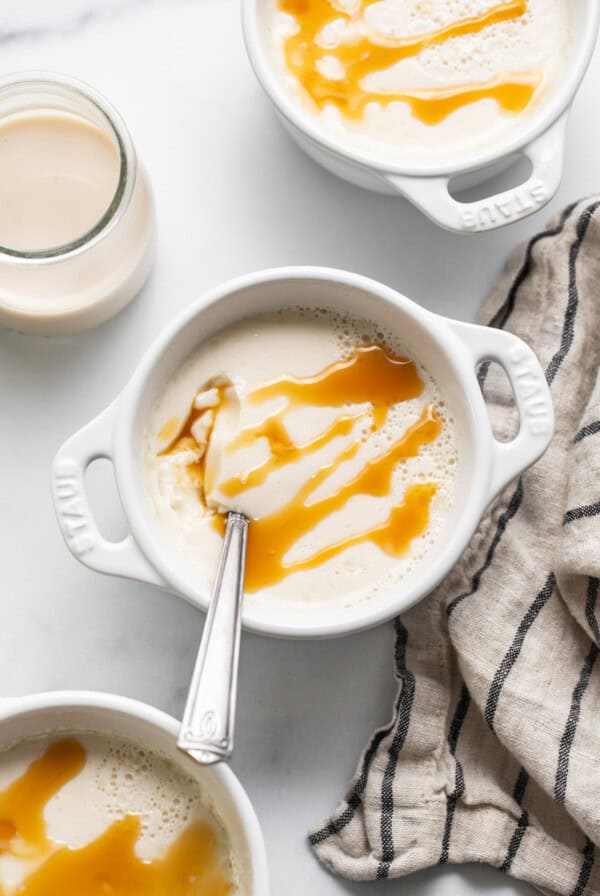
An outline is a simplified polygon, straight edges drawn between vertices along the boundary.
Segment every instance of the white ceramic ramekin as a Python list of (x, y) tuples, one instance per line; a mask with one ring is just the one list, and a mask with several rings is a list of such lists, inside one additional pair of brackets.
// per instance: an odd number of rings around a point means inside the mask
[[(570, 0), (573, 22), (570, 56), (566, 63), (561, 86), (540, 105), (536, 113), (520, 118), (504, 140), (495, 142), (484, 150), (468, 154), (459, 162), (393, 163), (381, 156), (357, 151), (344, 144), (344, 140), (325, 135), (316, 124), (315, 117), (300, 107), (287, 92), (280, 76), (276, 73), (268, 43), (268, 30), (266, 25), (267, 5), (272, 0), (242, 0), (243, 29), (248, 54), (257, 78), (291, 136), (313, 159), (335, 174), (359, 186), (376, 191), (404, 196), (436, 223), (449, 230), (470, 233), (494, 229), (523, 218), (545, 206), (556, 193), (562, 177), (566, 125), (569, 111), (589, 63), (595, 45), (600, 15), (599, 0)], [(473, 202), (459, 202), (449, 193), (450, 182), (461, 174), (462, 188), (485, 182), (512, 164), (519, 156), (527, 156), (533, 169), (526, 181), (504, 192)]]
[(78, 691), (65, 691), (37, 694), (19, 698), (0, 698), (0, 751), (31, 738), (70, 732), (93, 732), (132, 739), (168, 758), (190, 776), (197, 779), (227, 831), (239, 873), (243, 896), (268, 896), (270, 889), (265, 845), (258, 820), (246, 794), (235, 776), (226, 764), (203, 768), (175, 747), (179, 724), (168, 715), (143, 703), (112, 694)]
[[(53, 499), (62, 533), (70, 550), (83, 563), (98, 571), (151, 583), (176, 593), (205, 610), (210, 597), (210, 583), (189, 578), (161, 529), (150, 503), (143, 476), (143, 437), (152, 409), (167, 383), (200, 342), (235, 321), (249, 315), (297, 305), (330, 308), (370, 320), (399, 335), (408, 352), (433, 375), (454, 418), (460, 447), (456, 508), (438, 545), (415, 579), (352, 607), (297, 607), (285, 604), (265, 611), (250, 597), (245, 600), (244, 627), (263, 634), (287, 637), (330, 637), (365, 629), (392, 618), (428, 594), (452, 568), (469, 541), (486, 507), (507, 483), (543, 454), (554, 431), (552, 401), (543, 372), (531, 348), (508, 332), (445, 319), (427, 311), (395, 291), (365, 277), (325, 268), (295, 267), (258, 272), (221, 285), (187, 308), (155, 341), (119, 398), (94, 420), (67, 441), (58, 452), (52, 470)], [(110, 458), (131, 534), (119, 543), (110, 543), (99, 533), (86, 497), (85, 471), (98, 458)], [(501, 363), (514, 389), (521, 422), (519, 434), (510, 444), (495, 441), (475, 372), (479, 364), (488, 359)]]

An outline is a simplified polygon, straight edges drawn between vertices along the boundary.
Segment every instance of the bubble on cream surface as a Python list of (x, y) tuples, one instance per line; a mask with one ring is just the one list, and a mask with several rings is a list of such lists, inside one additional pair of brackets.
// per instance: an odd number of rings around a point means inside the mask
[[(536, 112), (560, 85), (566, 68), (571, 41), (571, 15), (568, 0), (513, 0), (515, 15), (481, 28), (427, 44), (417, 52), (395, 62), (388, 60), (360, 80), (361, 89), (374, 95), (361, 116), (350, 119), (331, 103), (318, 108), (286, 59), (286, 42), (300, 32), (293, 0), (264, 0), (267, 41), (274, 73), (295, 104), (328, 137), (342, 141), (351, 150), (411, 162), (459, 160), (467, 153), (480, 151), (508, 137), (524, 118)], [(351, 4), (322, 0), (310, 0), (328, 10), (325, 24), (314, 37), (314, 68), (331, 80), (320, 85), (326, 89), (343, 82), (353, 46), (361, 48), (360, 40), (365, 37), (377, 45), (398, 43), (404, 45), (446, 30), (511, 5), (509, 0), (356, 0)], [(472, 85), (488, 85), (515, 77), (530, 77), (535, 88), (532, 99), (516, 114), (501, 107), (495, 99), (485, 98), (468, 102), (434, 124), (422, 122), (406, 101), (386, 101), (386, 94), (413, 94), (426, 97)], [(344, 56), (340, 63), (338, 48), (343, 48)]]
[[(263, 482), (232, 498), (222, 494), (223, 484), (263, 464), (269, 457), (268, 444), (261, 438), (235, 452), (222, 453), (222, 445), (281, 407), (280, 402), (254, 404), (246, 398), (251, 391), (284, 375), (310, 378), (334, 363), (351, 357), (358, 347), (381, 342), (398, 356), (407, 355), (392, 333), (382, 331), (370, 323), (327, 311), (297, 309), (248, 319), (225, 329), (205, 342), (168, 383), (150, 418), (144, 448), (144, 466), (148, 492), (165, 542), (185, 575), (193, 581), (205, 583), (213, 581), (221, 543), (210, 508), (238, 509), (255, 519), (278, 511), (312, 477), (355, 443), (360, 443), (356, 454), (331, 472), (307, 497), (307, 503), (322, 501), (356, 477), (369, 461), (381, 456), (419, 422), (428, 407), (433, 407), (440, 420), (441, 432), (432, 442), (422, 444), (417, 453), (394, 466), (389, 495), (355, 494), (333, 513), (327, 515), (293, 544), (285, 558), (286, 564), (299, 564), (341, 539), (357, 538), (364, 530), (383, 524), (391, 511), (403, 503), (411, 487), (435, 483), (435, 493), (430, 504), (428, 525), (402, 556), (392, 557), (370, 542), (358, 543), (313, 568), (305, 568), (249, 595), (248, 599), (263, 605), (281, 602), (313, 605), (352, 604), (411, 578), (443, 535), (454, 498), (458, 454), (453, 422), (436, 383), (424, 368), (417, 366), (422, 392), (391, 407), (384, 424), (373, 430), (373, 409), (368, 402), (343, 408), (326, 406), (294, 407), (283, 418), (287, 435), (298, 446), (314, 441), (318, 448), (297, 461), (274, 468)], [(186, 407), (216, 372), (228, 374), (237, 402), (228, 421), (217, 413), (214, 428), (220, 448), (211, 445), (207, 456), (219, 454), (209, 488), (200, 501), (198, 481), (189, 475), (192, 454), (178, 451), (164, 455), (157, 452), (157, 436), (176, 408)], [(319, 437), (344, 417), (334, 438), (318, 446)]]

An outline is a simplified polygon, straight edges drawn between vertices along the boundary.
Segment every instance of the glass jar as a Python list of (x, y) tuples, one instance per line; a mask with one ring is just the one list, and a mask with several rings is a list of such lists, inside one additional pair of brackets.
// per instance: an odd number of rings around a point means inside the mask
[(0, 81), (0, 125), (19, 116), (33, 116), (38, 113), (73, 117), (101, 132), (111, 141), (117, 154), (118, 180), (115, 192), (102, 215), (91, 228), (66, 243), (37, 250), (0, 245), (0, 324), (22, 331), (49, 335), (78, 331), (101, 323), (121, 310), (138, 292), (149, 274), (154, 248), (154, 217), (152, 197), (147, 177), (137, 158), (130, 135), (118, 112), (101, 96), (88, 86), (67, 77), (42, 72), (5, 78)]

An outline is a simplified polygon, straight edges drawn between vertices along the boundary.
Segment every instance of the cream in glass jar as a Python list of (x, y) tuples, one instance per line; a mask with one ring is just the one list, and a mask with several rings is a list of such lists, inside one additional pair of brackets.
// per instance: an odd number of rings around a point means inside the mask
[(149, 272), (153, 251), (153, 207), (149, 184), (124, 123), (114, 108), (88, 86), (59, 75), (34, 74), (4, 79), (0, 84), (0, 323), (22, 331), (51, 335), (77, 331), (99, 324), (121, 310), (139, 291)]

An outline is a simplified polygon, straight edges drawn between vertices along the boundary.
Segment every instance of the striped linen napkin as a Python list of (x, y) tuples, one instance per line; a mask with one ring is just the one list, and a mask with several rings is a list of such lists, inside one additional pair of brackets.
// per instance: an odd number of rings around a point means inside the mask
[[(589, 200), (572, 207), (512, 258), (508, 269), (482, 309), (481, 319), (514, 332), (531, 344), (545, 366), (556, 409), (556, 433), (545, 458), (510, 485), (487, 514), (456, 569), (431, 596), (396, 621), (395, 669), (400, 688), (390, 724), (375, 734), (364, 753), (350, 791), (338, 810), (309, 838), (318, 857), (331, 870), (354, 881), (396, 877), (437, 864), (482, 861), (536, 886), (542, 893), (575, 896), (600, 893), (600, 609), (598, 605), (600, 569), (600, 201)], [(507, 436), (515, 424), (506, 382), (493, 366), (479, 373), (498, 436)]]

